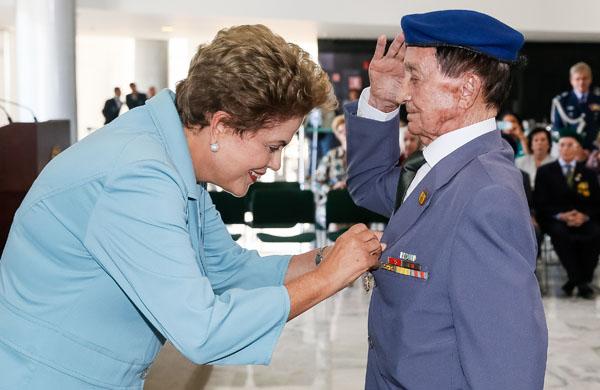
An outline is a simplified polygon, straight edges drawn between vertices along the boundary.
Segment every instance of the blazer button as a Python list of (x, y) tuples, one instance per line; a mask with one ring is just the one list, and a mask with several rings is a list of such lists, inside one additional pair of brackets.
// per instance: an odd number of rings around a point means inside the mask
[(371, 337), (369, 335), (368, 338), (368, 343), (369, 349), (373, 349), (373, 342)]

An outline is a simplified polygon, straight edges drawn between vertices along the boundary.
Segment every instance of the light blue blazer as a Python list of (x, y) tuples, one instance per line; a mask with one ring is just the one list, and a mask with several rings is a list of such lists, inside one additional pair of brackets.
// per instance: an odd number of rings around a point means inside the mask
[(199, 364), (268, 364), (276, 342), (289, 314), (289, 297), (283, 283), (290, 256), (260, 257), (256, 252), (242, 249), (230, 237), (207, 192), (197, 184), (187, 144), (171, 91), (164, 90), (143, 106), (130, 111), (60, 154), (48, 164), (33, 185), (16, 214), (0, 264), (0, 389), (79, 389), (84, 388), (141, 389), (146, 371), (166, 339), (192, 361)]

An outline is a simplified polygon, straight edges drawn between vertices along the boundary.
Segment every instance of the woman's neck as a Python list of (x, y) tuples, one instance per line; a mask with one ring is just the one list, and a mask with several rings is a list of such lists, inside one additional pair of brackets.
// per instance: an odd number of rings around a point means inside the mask
[(537, 167), (538, 166), (539, 166), (544, 159), (545, 161), (545, 159), (547, 155), (545, 154), (535, 154), (534, 152), (534, 159)]

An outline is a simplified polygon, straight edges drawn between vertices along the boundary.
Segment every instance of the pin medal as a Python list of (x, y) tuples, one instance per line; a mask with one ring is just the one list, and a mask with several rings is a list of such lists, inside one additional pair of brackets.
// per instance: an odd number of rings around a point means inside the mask
[(388, 261), (386, 264), (382, 264), (381, 268), (388, 271), (416, 278), (423, 280), (427, 280), (429, 276), (428, 272), (422, 270), (422, 268), (420, 264), (416, 262), (416, 255), (409, 254), (404, 252), (400, 252), (399, 258), (392, 257), (388, 257)]
[(419, 279), (426, 280), (428, 279), (428, 272), (422, 271), (413, 270), (398, 266), (397, 266), (390, 264), (384, 264), (383, 263), (382, 268), (389, 271), (401, 274), (407, 276), (414, 277)]
[(421, 191), (419, 195), (418, 200), (419, 205), (423, 206), (426, 202), (427, 201), (428, 193), (427, 191)]
[(363, 287), (366, 293), (367, 293), (374, 287), (375, 283), (374, 277), (373, 276), (370, 272), (366, 272), (363, 276), (362, 279)]

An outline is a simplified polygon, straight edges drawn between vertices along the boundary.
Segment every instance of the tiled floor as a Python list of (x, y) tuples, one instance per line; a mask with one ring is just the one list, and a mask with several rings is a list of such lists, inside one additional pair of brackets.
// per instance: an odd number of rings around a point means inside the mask
[[(147, 380), (145, 390), (207, 389), (213, 390), (240, 389), (275, 389), (294, 390), (317, 389), (363, 389), (367, 347), (366, 326), (369, 297), (362, 290), (358, 283), (289, 323), (286, 327), (278, 344), (270, 366), (207, 367), (195, 366), (185, 360), (169, 345), (162, 351)], [(550, 338), (545, 389), (557, 389), (600, 390), (600, 298), (593, 301), (561, 297), (559, 286), (564, 276), (560, 266), (549, 268), (549, 288), (544, 301)]]

